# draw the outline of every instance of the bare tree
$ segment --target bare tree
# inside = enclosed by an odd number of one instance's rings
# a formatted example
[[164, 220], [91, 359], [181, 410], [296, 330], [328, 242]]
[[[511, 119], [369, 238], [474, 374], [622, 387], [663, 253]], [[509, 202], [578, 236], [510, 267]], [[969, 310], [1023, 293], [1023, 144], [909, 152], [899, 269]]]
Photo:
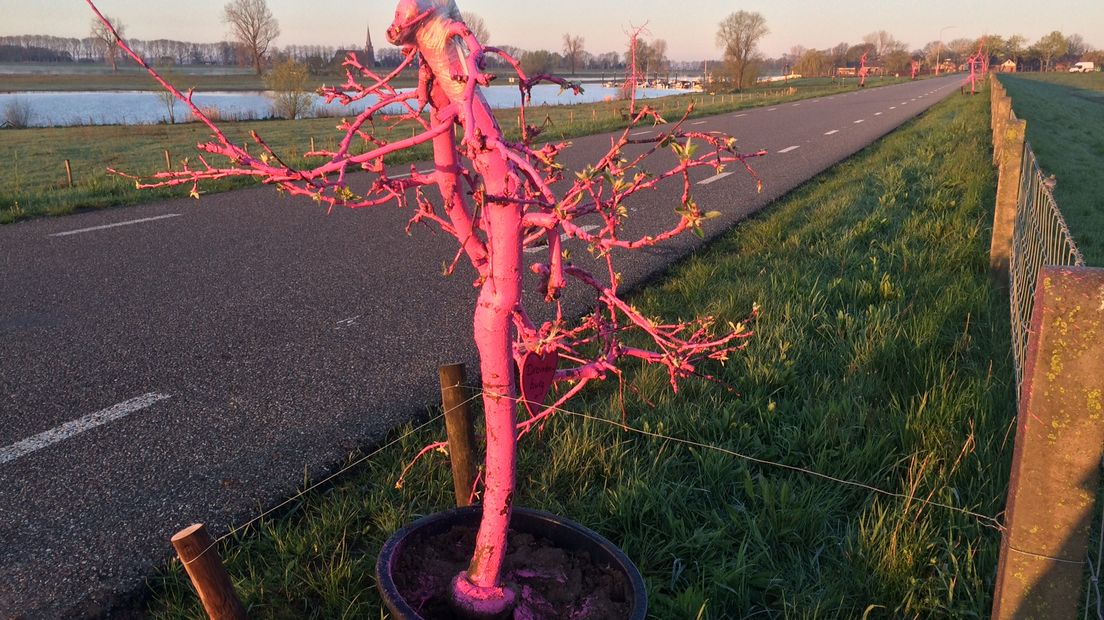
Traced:
[[1059, 31], [1054, 31], [1044, 36], [1036, 43], [1034, 47], [1043, 63], [1042, 66], [1044, 71], [1049, 70], [1053, 60], [1066, 54], [1069, 47], [1068, 39]]
[[1083, 55], [1091, 50], [1091, 46], [1086, 43], [1082, 35], [1075, 33], [1066, 38], [1067, 49], [1065, 54], [1070, 62], [1077, 62], [1081, 60]]
[[805, 46], [799, 44], [791, 46], [788, 52], [783, 57], [788, 64], [792, 67], [797, 64], [799, 60], [803, 57], [808, 50]]
[[716, 38], [717, 45], [723, 48], [726, 62], [729, 66], [738, 89], [744, 86], [748, 67], [756, 50], [758, 41], [769, 32], [765, 19], [760, 13], [741, 10], [733, 13], [720, 22]]
[[124, 36], [125, 32], [125, 25], [119, 20], [108, 16], [107, 19], [115, 29], [115, 33], [105, 24], [98, 19], [93, 19], [91, 26], [91, 36], [97, 46], [103, 50], [104, 58], [111, 64], [113, 72], [117, 72], [117, 65], [119, 54], [119, 50], [118, 43], [120, 38]]
[[876, 32], [870, 33], [863, 37], [863, 42], [871, 46], [875, 58], [880, 59], [889, 54], [896, 51], [904, 51], [908, 46], [904, 43], [899, 41], [884, 29]]
[[280, 34], [280, 27], [268, 7], [266, 0], [232, 0], [224, 6], [224, 20], [230, 27], [231, 35], [251, 57], [257, 75], [263, 74], [263, 60], [271, 44]]
[[572, 75], [575, 75], [577, 66], [585, 53], [585, 41], [583, 37], [579, 36], [573, 36], [569, 34], [563, 34], [563, 49], [564, 55], [570, 67]]
[[491, 36], [488, 28], [483, 18], [474, 12], [462, 12], [461, 16], [464, 22], [468, 27], [479, 42], [484, 45], [488, 44]]
[[649, 44], [649, 54], [647, 60], [647, 71], [652, 73], [657, 80], [664, 73], [669, 72], [670, 64], [669, 60], [667, 56], [668, 46], [667, 42], [663, 39], [657, 39]]

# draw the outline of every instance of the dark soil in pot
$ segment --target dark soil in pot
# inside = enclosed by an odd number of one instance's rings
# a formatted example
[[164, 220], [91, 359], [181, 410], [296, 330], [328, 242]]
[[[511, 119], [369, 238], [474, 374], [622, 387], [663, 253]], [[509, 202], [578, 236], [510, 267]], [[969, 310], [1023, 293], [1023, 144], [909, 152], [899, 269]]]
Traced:
[[[517, 593], [519, 602], [512, 618], [518, 620], [632, 620], [645, 618], [646, 597], [640, 575], [624, 555], [609, 542], [582, 526], [546, 513], [515, 509], [508, 541], [508, 553], [504, 566], [504, 579]], [[479, 509], [466, 509], [431, 516], [396, 534], [380, 554], [381, 590], [397, 618], [421, 618], [427, 620], [450, 620], [457, 617], [448, 604], [451, 579], [466, 569], [472, 555]], [[414, 615], [392, 604], [384, 581], [392, 581], [395, 592]]]

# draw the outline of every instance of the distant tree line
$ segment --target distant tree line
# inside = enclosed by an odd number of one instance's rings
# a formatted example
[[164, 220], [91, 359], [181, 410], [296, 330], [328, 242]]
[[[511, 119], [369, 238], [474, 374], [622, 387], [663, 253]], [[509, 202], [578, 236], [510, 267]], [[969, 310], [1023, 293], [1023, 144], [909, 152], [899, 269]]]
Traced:
[[790, 72], [807, 76], [825, 76], [842, 67], [856, 68], [864, 52], [868, 55], [868, 64], [890, 74], [903, 74], [909, 72], [912, 61], [917, 61], [929, 70], [940, 63], [957, 69], [980, 50], [988, 57], [991, 67], [1011, 60], [1020, 71], [1046, 71], [1085, 60], [1104, 61], [1104, 52], [1095, 49], [1078, 34], [1066, 35], [1057, 31], [1046, 34], [1032, 45], [1021, 35], [1006, 36], [991, 34], [976, 38], [957, 38], [946, 41], [930, 41], [920, 48], [909, 50], [909, 46], [884, 31], [868, 34], [859, 44], [841, 43], [831, 48], [819, 50], [795, 46], [786, 54], [778, 58], [762, 60], [763, 65], [774, 73]]

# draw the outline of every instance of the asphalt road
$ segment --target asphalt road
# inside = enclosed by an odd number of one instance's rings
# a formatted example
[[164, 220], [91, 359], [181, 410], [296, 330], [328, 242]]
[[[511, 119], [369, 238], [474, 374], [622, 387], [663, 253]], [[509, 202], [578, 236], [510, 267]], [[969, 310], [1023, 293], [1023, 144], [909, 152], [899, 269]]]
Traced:
[[[453, 239], [425, 228], [402, 233], [409, 214], [393, 208], [326, 213], [311, 203], [281, 198], [269, 187], [209, 196], [199, 203], [183, 199], [0, 227], [0, 617], [48, 618], [99, 614], [142, 583], [170, 554], [169, 536], [184, 526], [202, 521], [218, 533], [293, 492], [307, 470], [317, 477], [354, 450], [377, 442], [388, 429], [419, 416], [437, 401], [436, 367], [454, 361], [474, 362], [470, 325], [475, 295], [470, 272], [444, 279], [440, 267], [456, 253]], [[767, 149], [769, 156], [753, 161], [765, 184], [761, 195], [745, 173], [715, 178], [712, 171], [698, 171], [696, 197], [703, 210], [719, 210], [725, 215], [706, 224], [713, 237], [838, 161], [843, 160], [957, 90], [960, 76], [859, 91], [691, 121], [692, 129], [730, 132], [744, 151]], [[662, 250], [636, 253], [621, 262], [627, 284], [639, 283], [702, 243], [689, 234]], [[651, 230], [673, 219], [679, 188], [674, 184], [633, 203], [635, 225]], [[608, 135], [577, 139], [566, 163], [593, 161], [609, 144]], [[570, 306], [581, 311], [583, 299], [572, 296]]]

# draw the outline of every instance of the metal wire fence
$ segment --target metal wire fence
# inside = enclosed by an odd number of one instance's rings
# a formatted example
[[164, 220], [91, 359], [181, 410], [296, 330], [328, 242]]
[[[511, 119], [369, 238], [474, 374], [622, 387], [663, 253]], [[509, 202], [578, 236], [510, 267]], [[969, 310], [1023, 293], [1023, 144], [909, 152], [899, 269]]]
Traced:
[[1029, 143], [1025, 142], [1020, 186], [1017, 200], [1016, 219], [1010, 259], [1010, 285], [1013, 351], [1018, 394], [1022, 388], [1035, 294], [1039, 272], [1043, 266], [1085, 266], [1085, 261], [1074, 240], [1052, 194], [1052, 181], [1043, 176], [1034, 153]]

